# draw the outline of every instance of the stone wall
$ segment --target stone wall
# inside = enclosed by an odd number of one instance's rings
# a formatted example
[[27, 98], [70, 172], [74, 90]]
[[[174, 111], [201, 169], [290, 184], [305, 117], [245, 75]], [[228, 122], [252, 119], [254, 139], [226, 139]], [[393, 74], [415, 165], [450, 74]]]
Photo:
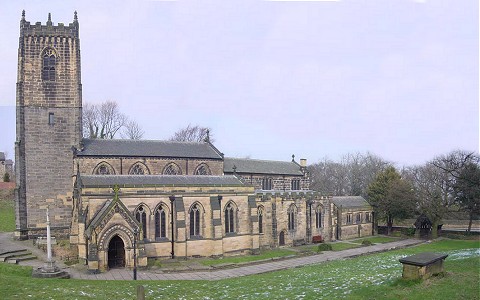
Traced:
[[[262, 183], [264, 179], [272, 179], [272, 190], [285, 191], [291, 191], [292, 184], [292, 180], [300, 180], [300, 190], [309, 190], [309, 179], [305, 176], [280, 175], [272, 175], [254, 174], [250, 174], [240, 173], [236, 175], [241, 178], [244, 183], [251, 185], [255, 187], [255, 189], [262, 190]], [[233, 174], [232, 172], [228, 174]]]
[[116, 175], [124, 175], [128, 174], [132, 167], [136, 164], [141, 164], [146, 167], [147, 173], [154, 175], [159, 175], [163, 174], [165, 167], [172, 163], [176, 164], [181, 171], [181, 175], [193, 175], [197, 169], [202, 164], [207, 165], [212, 175], [223, 176], [223, 160], [191, 159], [165, 158], [149, 158], [139, 157], [135, 158], [129, 157], [113, 157], [115, 158], [107, 157], [77, 157], [75, 160], [79, 166], [81, 174], [93, 174], [98, 166], [103, 163], [108, 164]]

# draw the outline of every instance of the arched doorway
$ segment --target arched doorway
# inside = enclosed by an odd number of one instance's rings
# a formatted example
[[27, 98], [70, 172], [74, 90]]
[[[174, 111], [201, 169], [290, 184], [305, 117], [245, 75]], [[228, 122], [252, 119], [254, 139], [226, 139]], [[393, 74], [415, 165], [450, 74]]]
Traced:
[[109, 244], [108, 251], [108, 267], [111, 268], [118, 268], [125, 267], [125, 248], [123, 240], [117, 235], [115, 235], [111, 240]]
[[279, 246], [284, 246], [285, 244], [285, 232], [283, 231], [281, 231], [279, 235]]

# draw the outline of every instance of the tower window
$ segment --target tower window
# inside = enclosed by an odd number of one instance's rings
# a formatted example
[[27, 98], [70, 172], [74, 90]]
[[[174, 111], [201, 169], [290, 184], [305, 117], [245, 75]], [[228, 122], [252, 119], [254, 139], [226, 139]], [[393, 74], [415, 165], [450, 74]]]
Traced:
[[42, 79], [42, 80], [47, 81], [55, 81], [56, 56], [56, 52], [52, 49], [47, 49], [44, 53], [43, 58]]
[[54, 117], [54, 113], [49, 113], [48, 120], [48, 124], [50, 125], [54, 125], [54, 121], [55, 121]]

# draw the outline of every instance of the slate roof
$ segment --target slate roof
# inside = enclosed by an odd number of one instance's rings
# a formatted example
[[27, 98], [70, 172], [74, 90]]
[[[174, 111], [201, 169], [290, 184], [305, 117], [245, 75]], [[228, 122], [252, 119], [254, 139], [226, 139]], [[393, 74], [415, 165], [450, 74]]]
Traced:
[[360, 208], [371, 209], [370, 205], [363, 197], [359, 196], [334, 196], [331, 201], [338, 207], [343, 206], [341, 207], [348, 208]]
[[269, 174], [290, 175], [295, 175], [302, 176], [303, 174], [300, 169], [299, 165], [293, 162], [278, 161], [260, 160], [250, 159], [234, 158], [230, 158], [226, 157], [224, 160], [224, 173], [233, 173], [233, 167], [235, 164], [237, 173]]
[[211, 144], [204, 142], [187, 142], [165, 141], [141, 140], [130, 140], [112, 139], [108, 140], [100, 139], [83, 139], [83, 148], [75, 153], [80, 157], [90, 157], [94, 156], [107, 157], [111, 156], [116, 157], [166, 157], [189, 158], [212, 159], [222, 159], [221, 153]]
[[5, 156], [4, 152], [0, 152], [0, 161], [5, 161]]
[[236, 176], [211, 176], [189, 175], [81, 175], [81, 182], [83, 187], [91, 187], [110, 186], [112, 187], [116, 185], [123, 186], [150, 186], [154, 185], [167, 186], [245, 186]]

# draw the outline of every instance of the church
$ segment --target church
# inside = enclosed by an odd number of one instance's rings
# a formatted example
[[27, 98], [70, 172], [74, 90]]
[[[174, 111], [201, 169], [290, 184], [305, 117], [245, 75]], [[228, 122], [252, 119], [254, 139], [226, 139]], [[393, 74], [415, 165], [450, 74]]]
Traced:
[[329, 241], [344, 238], [372, 235], [372, 209], [362, 197], [331, 197], [309, 189], [310, 181], [306, 160], [292, 158], [285, 161], [273, 161], [227, 157], [207, 139], [202, 142], [177, 142], [173, 141], [84, 139], [82, 135], [82, 96], [79, 24], [76, 12], [72, 23], [54, 25], [49, 14], [46, 24], [27, 22], [23, 11], [20, 23], [16, 110], [15, 170], [16, 174], [16, 239], [34, 238], [45, 234], [47, 207], [50, 212], [50, 219], [53, 235], [68, 238], [80, 260], [93, 272], [106, 270], [110, 268], [134, 266], [134, 256], [139, 266], [147, 266], [147, 259], [175, 257], [218, 257], [232, 255], [257, 253], [261, 250], [287, 245], [311, 243], [313, 239]]

